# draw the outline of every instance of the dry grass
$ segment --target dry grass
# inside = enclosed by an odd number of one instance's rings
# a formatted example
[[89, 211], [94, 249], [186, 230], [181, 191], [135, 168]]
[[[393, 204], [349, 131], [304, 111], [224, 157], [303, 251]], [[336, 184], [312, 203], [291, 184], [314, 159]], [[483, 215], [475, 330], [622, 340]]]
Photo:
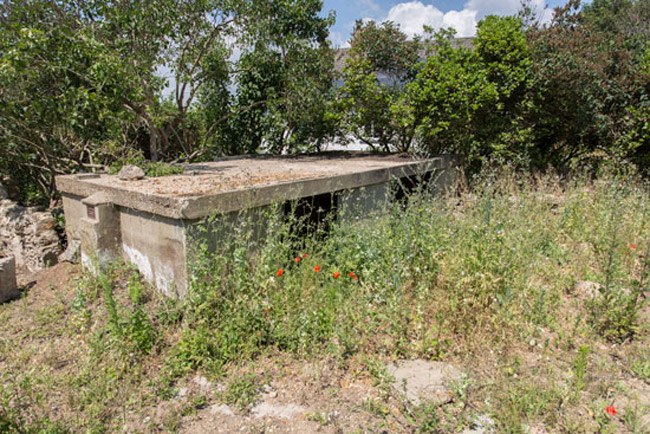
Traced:
[[[649, 432], [650, 424], [650, 316], [645, 293], [650, 230], [645, 222], [650, 203], [649, 190], [636, 180], [604, 177], [598, 182], [576, 181], [560, 183], [556, 178], [523, 179], [507, 173], [476, 182], [477, 187], [435, 199], [414, 195], [406, 208], [396, 207], [373, 220], [333, 227], [328, 238], [294, 239], [291, 227], [271, 218], [271, 235], [253, 259], [239, 246], [247, 240], [235, 237], [227, 255], [202, 258], [195, 271], [198, 283], [183, 304], [163, 299], [122, 265], [98, 279], [77, 276], [75, 267], [50, 269], [22, 299], [0, 307], [0, 425], [10, 431], [39, 431], [228, 432], [243, 428], [249, 432], [355, 432], [459, 432], [481, 418], [490, 417], [497, 433]], [[453, 386], [451, 403], [410, 405], [392, 385], [384, 365], [402, 357], [449, 361], [465, 372], [465, 380]], [[251, 416], [251, 405], [259, 401], [299, 405], [304, 411], [288, 420]], [[332, 279], [333, 271], [354, 271], [360, 279]], [[214, 405], [232, 403], [233, 416], [214, 413]], [[306, 251], [310, 255], [298, 264], [292, 258]], [[607, 406], [616, 407], [617, 415], [607, 415]], [[281, 280], [274, 274], [278, 268], [286, 270]]]

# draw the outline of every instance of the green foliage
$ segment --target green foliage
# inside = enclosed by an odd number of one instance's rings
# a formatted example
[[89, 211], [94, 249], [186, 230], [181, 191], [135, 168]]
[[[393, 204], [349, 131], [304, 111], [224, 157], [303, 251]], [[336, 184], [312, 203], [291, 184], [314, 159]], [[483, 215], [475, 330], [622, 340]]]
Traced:
[[[140, 354], [147, 354], [152, 350], [156, 335], [151, 321], [143, 306], [143, 289], [139, 274], [131, 275], [128, 288], [131, 307], [121, 310], [114, 297], [113, 290], [113, 283], [107, 274], [101, 274], [96, 278], [102, 290], [103, 301], [106, 307], [107, 319], [111, 344], [125, 354], [132, 352]], [[77, 294], [77, 307], [84, 298], [83, 295]], [[88, 314], [82, 311], [84, 316]]]
[[[56, 201], [54, 175], [99, 169], [140, 154], [153, 162], [207, 157], [258, 150], [253, 144], [237, 143], [252, 130], [262, 130], [261, 139], [273, 142], [270, 151], [311, 149], [318, 146], [333, 128], [326, 111], [327, 94], [331, 86], [333, 56], [325, 37], [334, 17], [320, 17], [321, 0], [262, 1], [173, 1], [122, 3], [104, 0], [65, 1], [56, 3], [38, 0], [0, 5], [0, 121], [0, 170], [21, 186], [22, 201], [51, 206]], [[233, 99], [231, 85], [235, 82], [245, 83], [247, 74], [258, 78], [270, 71], [275, 82], [262, 85], [264, 94]], [[273, 63], [258, 65], [250, 53], [273, 53]], [[235, 120], [255, 107], [264, 115], [252, 118], [253, 123]], [[171, 84], [163, 75], [164, 71], [174, 78]], [[232, 57], [235, 50], [243, 54], [238, 58]]]
[[[450, 29], [409, 42], [394, 24], [358, 23], [351, 41], [350, 57], [344, 70], [344, 83], [337, 97], [342, 131], [372, 146], [385, 150], [417, 150], [422, 153], [454, 152], [463, 156], [470, 169], [475, 170], [488, 160], [512, 161], [523, 167], [554, 167], [564, 171], [590, 161], [619, 163], [628, 158], [645, 168], [647, 164], [648, 132], [648, 29], [644, 24], [650, 16], [650, 8], [645, 0], [620, 2], [603, 0], [581, 8], [576, 0], [557, 10], [550, 26], [540, 26], [528, 8], [518, 17], [489, 16], [480, 21], [471, 49], [457, 44]], [[428, 56], [420, 62], [418, 50], [425, 51]], [[387, 52], [401, 54], [391, 58]]]
[[[338, 390], [334, 379], [373, 384], [367, 401], [355, 401], [355, 411], [383, 426], [401, 426], [416, 432], [446, 432], [495, 424], [495, 432], [525, 432], [534, 425], [549, 429], [623, 431], [623, 424], [643, 433], [638, 416], [644, 413], [622, 389], [640, 384], [631, 377], [647, 381], [647, 304], [640, 295], [632, 334], [621, 334], [621, 326], [602, 328], [598, 319], [615, 317], [620, 306], [600, 303], [608, 289], [624, 294], [646, 292], [648, 269], [646, 262], [650, 226], [646, 217], [650, 202], [647, 185], [634, 176], [603, 175], [595, 183], [579, 176], [566, 180], [548, 175], [531, 179], [511, 171], [482, 172], [469, 187], [433, 197], [425, 188], [358, 221], [348, 209], [329, 223], [329, 233], [303, 231], [306, 221], [274, 207], [227, 220], [220, 216], [191, 229], [190, 288], [183, 300], [164, 299], [135, 272], [116, 265], [96, 277], [86, 276], [73, 294], [34, 312], [32, 302], [0, 306], [0, 363], [7, 367], [0, 372], [0, 422], [6, 427], [37, 432], [65, 428], [112, 431], [122, 426], [125, 406], [139, 413], [169, 400], [183, 408], [158, 423], [176, 427], [180, 418], [217, 399], [245, 410], [258, 401], [267, 377], [239, 373], [243, 363], [268, 366], [269, 375], [285, 376], [285, 371], [309, 362], [308, 379]], [[444, 404], [421, 403], [418, 407], [403, 400], [386, 366], [395, 359], [449, 360], [468, 375], [449, 387], [453, 400]], [[179, 396], [176, 392], [197, 373], [222, 380], [227, 389], [217, 394]], [[597, 281], [604, 291], [594, 296], [599, 313], [592, 315], [592, 298], [572, 290], [577, 280]], [[33, 349], [38, 344], [56, 354], [50, 339], [67, 346], [51, 359]], [[325, 411], [309, 416], [323, 424], [341, 423]], [[52, 404], [62, 402], [74, 412], [53, 415]], [[615, 400], [620, 416], [610, 418], [603, 409]], [[20, 354], [9, 351], [16, 339], [23, 343]], [[609, 343], [625, 339], [625, 346]], [[474, 421], [475, 414], [490, 415]], [[57, 368], [62, 359], [70, 364]]]
[[590, 353], [589, 347], [582, 346], [578, 349], [578, 353], [574, 359], [572, 368], [573, 372], [573, 392], [576, 396], [585, 389], [587, 384], [586, 380], [588, 361], [589, 351]]
[[[254, 26], [254, 34], [257, 39], [244, 46], [238, 62], [239, 74], [227, 75], [228, 61], [224, 56], [210, 59], [213, 73], [206, 79], [206, 87], [200, 92], [200, 99], [205, 115], [206, 132], [204, 140], [208, 149], [206, 155], [232, 155], [265, 151], [273, 153], [307, 151], [319, 148], [324, 141], [333, 134], [335, 125], [331, 121], [327, 110], [333, 78], [333, 64], [334, 54], [326, 39], [328, 26], [334, 22], [333, 14], [327, 17], [317, 16], [323, 4], [318, 0], [290, 0], [259, 5], [259, 23]], [[235, 80], [236, 88], [230, 95], [230, 78]]]
[[487, 72], [479, 63], [476, 51], [463, 47], [453, 47], [451, 42], [452, 32], [440, 32], [435, 37], [436, 54], [428, 59], [414, 81], [408, 85], [409, 100], [413, 103], [418, 121], [417, 130], [421, 145], [429, 153], [457, 153], [472, 160], [481, 155], [477, 134], [473, 126], [487, 107], [493, 107], [498, 101], [498, 92], [494, 84], [489, 82]]
[[257, 377], [252, 374], [246, 374], [235, 379], [229, 384], [224, 394], [224, 399], [226, 403], [234, 405], [241, 410], [253, 407], [261, 395], [261, 386]]
[[129, 158], [120, 160], [110, 165], [108, 173], [114, 175], [118, 173], [126, 165], [135, 165], [143, 169], [146, 177], [158, 177], [183, 173], [185, 170], [184, 166], [174, 165], [163, 162], [153, 162], [145, 160], [142, 156], [138, 158]]
[[409, 41], [396, 24], [387, 22], [378, 27], [373, 21], [365, 23], [358, 21], [355, 26], [348, 58], [343, 69], [343, 85], [338, 91], [336, 109], [341, 113], [339, 117], [343, 134], [349, 134], [374, 148], [385, 150], [408, 151], [412, 146], [415, 134], [415, 126], [412, 114], [411, 102], [406, 99], [403, 88], [403, 82], [412, 80], [416, 72], [419, 61], [418, 51], [421, 47], [419, 40]]
[[[612, 341], [621, 342], [632, 337], [636, 333], [638, 325], [638, 315], [644, 303], [641, 298], [642, 287], [646, 272], [647, 265], [643, 265], [637, 281], [630, 278], [628, 265], [624, 263], [625, 257], [621, 251], [636, 251], [636, 244], [633, 249], [623, 236], [625, 222], [622, 218], [624, 211], [621, 205], [621, 197], [625, 196], [627, 187], [615, 180], [610, 184], [605, 186], [602, 205], [594, 210], [602, 215], [604, 225], [594, 228], [591, 234], [593, 247], [598, 261], [603, 284], [597, 297], [589, 302], [589, 319], [598, 333]], [[647, 251], [645, 256], [641, 259], [644, 264], [647, 260]]]
[[637, 377], [646, 382], [650, 384], [650, 351], [642, 347], [631, 361], [631, 365], [630, 369]]
[[[644, 273], [629, 259], [630, 249], [619, 244], [611, 250], [611, 237], [628, 240], [646, 231], [642, 217], [646, 202], [631, 185], [613, 195], [611, 188], [617, 181], [602, 182], [596, 191], [585, 197], [581, 182], [567, 186], [567, 193], [540, 193], [508, 176], [489, 175], [471, 195], [471, 204], [457, 212], [455, 202], [432, 198], [424, 191], [414, 194], [404, 208], [398, 206], [358, 224], [331, 222], [327, 238], [306, 235], [272, 208], [264, 215], [268, 225], [263, 239], [245, 219], [234, 221], [214, 220], [204, 232], [197, 233], [190, 291], [184, 307], [184, 321], [179, 342], [168, 361], [172, 370], [181, 373], [199, 369], [219, 374], [226, 364], [262, 354], [267, 347], [299, 354], [331, 352], [345, 359], [365, 350], [401, 357], [442, 358], [453, 346], [452, 335], [472, 336], [478, 326], [486, 333], [513, 333], [523, 336], [538, 327], [558, 327], [557, 310], [570, 279], [585, 272], [572, 262], [566, 246], [592, 243], [589, 260], [604, 283], [610, 274], [610, 291], [585, 304], [591, 330], [608, 340], [633, 339], [643, 304], [639, 296], [635, 304], [605, 294], [638, 293], [639, 279]], [[256, 254], [251, 256], [246, 246], [256, 246]], [[212, 250], [219, 239], [219, 253]], [[584, 377], [575, 388], [582, 388]]]
[[488, 158], [505, 158], [525, 164], [530, 133], [524, 119], [529, 106], [530, 73], [531, 61], [521, 19], [513, 17], [488, 16], [479, 23], [473, 49], [453, 46], [453, 33], [445, 31], [435, 34], [431, 42], [436, 48], [436, 54], [428, 58], [415, 80], [408, 87], [410, 98], [415, 107], [419, 143], [427, 153], [452, 152], [464, 156], [468, 164], [474, 165]]
[[385, 73], [389, 75], [395, 80], [403, 80], [413, 76], [416, 65], [420, 62], [419, 51], [422, 47], [418, 37], [410, 41], [397, 25], [391, 22], [385, 22], [378, 25], [373, 21], [357, 21], [353, 30], [349, 53], [352, 58], [361, 58], [368, 62], [372, 71]]
[[571, 1], [557, 11], [550, 26], [529, 31], [529, 42], [534, 63], [533, 84], [535, 90], [533, 115], [536, 123], [533, 141], [533, 159], [539, 163], [565, 169], [576, 165], [585, 160], [607, 160], [617, 162], [631, 157], [640, 162], [645, 158], [634, 149], [643, 150], [648, 138], [642, 123], [635, 122], [635, 114], [647, 104], [647, 81], [642, 78], [642, 61], [645, 42], [638, 43], [648, 36], [644, 26], [639, 24], [650, 17], [646, 1], [599, 1], [581, 11], [579, 1]]

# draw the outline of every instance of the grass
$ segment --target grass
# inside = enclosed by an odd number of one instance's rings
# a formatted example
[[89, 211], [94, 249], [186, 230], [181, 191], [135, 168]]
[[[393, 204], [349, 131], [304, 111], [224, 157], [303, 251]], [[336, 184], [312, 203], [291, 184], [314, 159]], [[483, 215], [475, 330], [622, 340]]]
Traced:
[[[265, 372], [240, 372], [251, 361], [265, 362], [269, 370], [279, 372], [283, 363], [299, 364], [332, 361], [332, 367], [313, 380], [332, 395], [319, 398], [328, 404], [310, 410], [311, 420], [328, 428], [338, 425], [329, 407], [346, 395], [326, 379], [334, 372], [358, 382], [367, 377], [372, 396], [356, 400], [350, 411], [370, 425], [391, 431], [454, 432], [488, 419], [498, 433], [525, 433], [538, 426], [554, 432], [645, 432], [643, 416], [647, 414], [649, 317], [646, 301], [650, 229], [646, 223], [650, 189], [637, 177], [605, 174], [595, 180], [579, 178], [527, 177], [506, 171], [486, 174], [453, 192], [433, 197], [424, 191], [414, 192], [407, 201], [390, 206], [382, 213], [357, 220], [330, 221], [328, 234], [303, 235], [300, 220], [287, 220], [272, 210], [265, 211], [266, 235], [261, 240], [249, 223], [221, 222], [226, 238], [219, 239], [221, 254], [212, 254], [208, 244], [196, 239], [190, 292], [182, 302], [164, 299], [122, 265], [96, 278], [85, 277], [67, 297], [40, 309], [15, 303], [0, 307], [0, 427], [7, 429], [113, 431], [130, 425], [129, 416], [177, 399], [177, 390], [198, 372], [227, 385], [222, 393], [207, 398], [194, 394], [182, 408], [146, 429], [174, 429], [211, 399], [244, 411], [260, 400], [261, 383], [281, 379]], [[449, 361], [464, 370], [466, 381], [453, 387], [453, 401], [443, 405], [424, 403], [417, 407], [401, 401], [384, 364], [402, 357]], [[38, 350], [58, 339], [74, 353], [62, 368], [56, 354], [49, 362], [39, 359]], [[593, 282], [594, 293], [578, 292], [581, 282]], [[617, 416], [606, 415], [606, 406], [617, 406]], [[19, 341], [21, 351], [8, 353]], [[53, 405], [67, 410], [51, 411]]]

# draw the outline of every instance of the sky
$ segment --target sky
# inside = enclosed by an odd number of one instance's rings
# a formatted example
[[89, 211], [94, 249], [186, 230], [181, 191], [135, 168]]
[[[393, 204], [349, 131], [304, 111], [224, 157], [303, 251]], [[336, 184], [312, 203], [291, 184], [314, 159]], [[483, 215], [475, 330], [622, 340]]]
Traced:
[[[331, 29], [330, 37], [335, 47], [346, 47], [356, 19], [370, 19], [380, 22], [389, 20], [399, 24], [402, 31], [411, 36], [422, 32], [422, 26], [426, 24], [434, 28], [449, 27], [455, 28], [459, 37], [475, 36], [475, 24], [485, 16], [490, 14], [503, 15], [515, 14], [520, 9], [520, 0], [422, 0], [406, 1], [384, 0], [324, 0], [323, 14], [327, 14], [331, 10], [336, 11], [336, 23]], [[564, 0], [529, 0], [544, 23], [551, 19], [553, 8], [564, 3]]]

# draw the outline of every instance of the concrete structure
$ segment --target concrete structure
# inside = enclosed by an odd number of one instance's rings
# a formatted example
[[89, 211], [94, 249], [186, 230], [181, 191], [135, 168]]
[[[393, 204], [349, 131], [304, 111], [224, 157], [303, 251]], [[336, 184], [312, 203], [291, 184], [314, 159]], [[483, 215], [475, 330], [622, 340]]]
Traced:
[[[56, 180], [58, 189], [62, 192], [68, 240], [80, 240], [82, 264], [93, 270], [119, 257], [135, 264], [145, 277], [166, 294], [181, 296], [186, 292], [193, 237], [202, 233], [209, 237], [228, 236], [222, 232], [195, 230], [206, 226], [206, 219], [212, 216], [227, 216], [231, 220], [246, 212], [263, 235], [264, 227], [263, 214], [255, 211], [299, 200], [313, 204], [310, 211], [341, 207], [344, 218], [368, 214], [371, 210], [381, 208], [389, 195], [392, 181], [402, 179], [409, 185], [415, 176], [436, 177], [436, 185], [443, 186], [452, 181], [456, 160], [450, 156], [440, 156], [419, 161], [404, 155], [357, 153], [325, 153], [316, 155], [292, 156], [260, 156], [224, 159], [214, 162], [188, 165], [184, 174], [128, 181], [104, 174], [59, 175]], [[213, 250], [219, 247], [219, 239], [207, 241]]]
[[6, 258], [0, 258], [0, 304], [16, 298], [20, 295], [17, 286], [15, 271], [15, 259], [11, 256]]

